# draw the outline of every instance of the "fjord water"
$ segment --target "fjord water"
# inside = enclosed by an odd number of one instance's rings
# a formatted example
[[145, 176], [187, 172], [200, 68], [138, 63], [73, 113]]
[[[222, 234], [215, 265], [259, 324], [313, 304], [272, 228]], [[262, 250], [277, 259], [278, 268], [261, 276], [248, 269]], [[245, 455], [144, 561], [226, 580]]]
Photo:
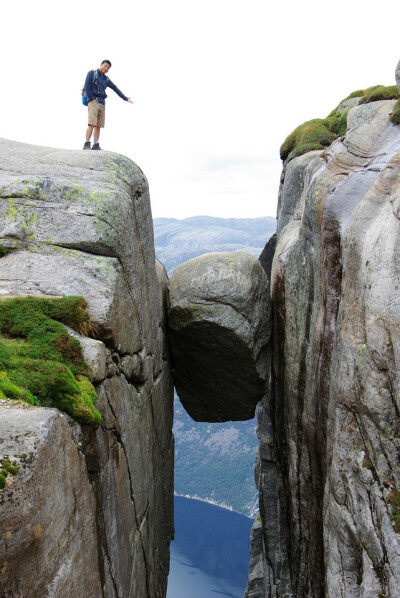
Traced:
[[168, 585], [167, 598], [242, 598], [247, 581], [250, 545], [249, 540], [250, 531], [253, 520], [245, 516], [199, 500], [175, 496], [175, 539], [171, 544], [171, 564]]

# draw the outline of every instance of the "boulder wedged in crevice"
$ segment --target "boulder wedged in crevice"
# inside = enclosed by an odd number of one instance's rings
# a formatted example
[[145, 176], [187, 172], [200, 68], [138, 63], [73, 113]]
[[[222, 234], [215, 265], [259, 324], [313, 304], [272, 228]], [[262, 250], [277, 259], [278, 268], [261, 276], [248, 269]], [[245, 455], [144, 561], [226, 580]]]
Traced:
[[176, 268], [169, 282], [169, 335], [174, 363], [174, 381], [179, 397], [190, 416], [197, 421], [221, 422], [231, 420], [244, 420], [253, 418], [256, 405], [264, 395], [267, 383], [269, 369], [270, 307], [268, 280], [259, 262], [249, 254], [240, 251], [208, 254], [193, 259]]

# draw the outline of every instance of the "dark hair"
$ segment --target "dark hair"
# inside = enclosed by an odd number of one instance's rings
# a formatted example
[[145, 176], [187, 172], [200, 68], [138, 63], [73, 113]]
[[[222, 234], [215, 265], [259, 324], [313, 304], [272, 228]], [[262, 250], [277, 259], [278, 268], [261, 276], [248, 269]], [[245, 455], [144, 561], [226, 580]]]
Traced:
[[112, 65], [110, 61], [106, 59], [107, 60], [103, 60], [101, 63], [101, 65], [105, 63], [108, 63], [111, 68]]

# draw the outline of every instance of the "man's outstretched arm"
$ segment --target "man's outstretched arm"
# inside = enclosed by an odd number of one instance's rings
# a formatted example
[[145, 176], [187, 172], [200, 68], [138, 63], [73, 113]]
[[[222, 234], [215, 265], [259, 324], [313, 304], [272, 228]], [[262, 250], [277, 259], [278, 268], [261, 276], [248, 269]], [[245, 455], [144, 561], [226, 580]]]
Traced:
[[108, 80], [108, 84], [107, 86], [111, 88], [115, 93], [124, 100], [132, 104], [133, 104], [133, 102], [130, 97], [125, 96], [119, 88], [109, 79]]

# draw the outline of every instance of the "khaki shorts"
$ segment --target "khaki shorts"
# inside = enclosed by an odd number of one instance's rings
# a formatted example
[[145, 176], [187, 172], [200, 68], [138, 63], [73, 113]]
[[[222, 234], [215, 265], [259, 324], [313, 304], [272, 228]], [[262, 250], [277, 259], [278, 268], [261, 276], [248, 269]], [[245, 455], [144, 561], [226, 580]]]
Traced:
[[88, 125], [93, 126], [104, 128], [105, 122], [105, 105], [100, 104], [96, 101], [97, 102], [90, 102], [88, 105]]

